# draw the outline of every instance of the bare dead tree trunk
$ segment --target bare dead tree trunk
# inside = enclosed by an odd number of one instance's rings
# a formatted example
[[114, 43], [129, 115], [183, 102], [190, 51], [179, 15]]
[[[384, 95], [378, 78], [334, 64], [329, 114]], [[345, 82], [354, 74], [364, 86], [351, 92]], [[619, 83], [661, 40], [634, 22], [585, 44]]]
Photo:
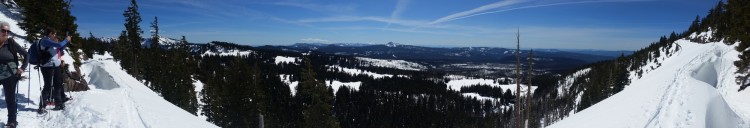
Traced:
[[522, 123], [522, 110], [520, 105], [521, 100], [520, 87], [520, 67], [521, 69], [520, 62], [520, 29], [519, 29], [516, 34], [517, 40], [516, 59], [517, 57], [516, 70], [516, 79], [515, 81], [517, 85], [516, 92], [516, 103], [514, 103], [515, 112], [516, 116], [514, 116], [515, 120], [515, 123], [516, 127], [520, 128], [524, 127]]

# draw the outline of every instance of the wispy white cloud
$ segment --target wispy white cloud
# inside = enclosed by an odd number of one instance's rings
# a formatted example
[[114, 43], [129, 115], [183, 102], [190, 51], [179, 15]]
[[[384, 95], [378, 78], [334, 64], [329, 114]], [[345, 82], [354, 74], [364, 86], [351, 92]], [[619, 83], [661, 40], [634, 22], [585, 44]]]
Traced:
[[299, 2], [283, 1], [285, 2], [278, 2], [272, 3], [273, 5], [288, 6], [302, 8], [315, 11], [327, 13], [332, 13], [337, 14], [344, 13], [348, 13], [352, 12], [356, 10], [356, 6], [351, 4], [329, 4], [327, 5]]
[[[399, 32], [422, 33], [431, 33], [430, 31], [441, 30], [459, 34], [457, 33], [469, 33], [480, 34], [495, 33], [498, 31], [491, 28], [483, 27], [465, 26], [461, 25], [443, 24], [429, 24], [429, 21], [418, 20], [414, 20], [394, 19], [383, 17], [376, 17], [342, 16], [336, 16], [332, 17], [317, 18], [297, 20], [297, 22], [302, 23], [314, 23], [337, 22], [352, 22], [369, 21], [374, 22], [389, 23], [401, 26], [401, 28], [388, 27], [386, 28], [383, 27], [379, 28], [369, 27], [365, 27], [366, 29], [377, 30], [395, 31]], [[422, 28], [430, 29], [427, 31], [421, 31], [414, 29], [410, 29], [418, 26]], [[408, 28], [411, 30], [404, 29], [402, 28]], [[364, 29], [360, 27], [359, 29]]]
[[[225, 19], [229, 18], [236, 19], [244, 19], [256, 17], [251, 13], [257, 12], [246, 7], [242, 1], [228, 1], [222, 2], [200, 1], [165, 0], [163, 1], [146, 1], [139, 3], [141, 9], [145, 8], [156, 9], [160, 11], [171, 11], [180, 12], [194, 16], [206, 17], [214, 19]], [[171, 6], [164, 6], [169, 5]]]
[[375, 27], [355, 26], [350, 26], [346, 27], [333, 27], [325, 28], [323, 29], [334, 30], [379, 30], [397, 32], [413, 33], [424, 34], [440, 35], [461, 36], [476, 36], [476, 34], [472, 34], [454, 31], [438, 30], [416, 30], [412, 29], [396, 28], [389, 28]]
[[[515, 10], [524, 9], [543, 7], [551, 6], [564, 5], [576, 4], [599, 3], [623, 2], [631, 2], [650, 1], [654, 0], [603, 0], [581, 1], [571, 1], [555, 3], [547, 4], [540, 4], [524, 6], [512, 8], [507, 9], [497, 10], [498, 9], [509, 6], [514, 4], [524, 2], [522, 1], [513, 2], [513, 0], [505, 0], [507, 1], [502, 1], [491, 4], [485, 5], [471, 10], [453, 14], [449, 15], [433, 21], [429, 24], [436, 24], [456, 20], [467, 18], [480, 15], [488, 14], [497, 13]], [[494, 10], [496, 11], [489, 11]]]
[[649, 1], [653, 1], [651, 0], [596, 0], [594, 1], [582, 1], [564, 2], [548, 4], [544, 4], [536, 5], [525, 6], [507, 9], [492, 11], [477, 13], [454, 18], [449, 20], [457, 20], [465, 18], [467, 18], [480, 15], [496, 13], [504, 12], [522, 9], [536, 8], [541, 7], [554, 6], [563, 5], [578, 4], [597, 3], [601, 3], [620, 2], [630, 2]]
[[315, 38], [302, 38], [304, 39], [299, 39], [302, 41], [306, 43], [330, 43], [331, 41], [323, 39]]
[[430, 24], [436, 24], [453, 20], [455, 20], [455, 18], [464, 17], [468, 15], [472, 15], [477, 13], [481, 13], [490, 10], [497, 9], [503, 7], [509, 6], [528, 1], [526, 0], [503, 0], [505, 1], [501, 1], [481, 6], [473, 9], [452, 14], [438, 19], [431, 22]]
[[315, 28], [314, 26], [307, 24], [303, 22], [300, 22], [286, 19], [278, 17], [273, 16], [269, 16], [270, 19], [276, 21], [284, 23], [296, 25], [310, 28]]
[[304, 19], [298, 20], [298, 22], [303, 23], [310, 23], [331, 22], [346, 22], [367, 21], [372, 21], [377, 22], [390, 23], [405, 26], [412, 26], [421, 24], [426, 23], [425, 21], [407, 20], [403, 20], [388, 18], [383, 17], [363, 16], [334, 16], [334, 17], [312, 18], [308, 19]]
[[[390, 19], [391, 21], [396, 20], [401, 17], [401, 14], [406, 10], [408, 5], [410, 2], [410, 0], [398, 0], [394, 10], [393, 11], [390, 16]], [[389, 21], [385, 28], [388, 28], [393, 23]]]

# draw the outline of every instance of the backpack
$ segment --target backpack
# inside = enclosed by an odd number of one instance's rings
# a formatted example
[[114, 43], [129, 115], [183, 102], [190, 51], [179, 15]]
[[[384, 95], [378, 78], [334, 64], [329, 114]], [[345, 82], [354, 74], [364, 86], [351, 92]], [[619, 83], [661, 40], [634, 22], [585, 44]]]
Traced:
[[32, 44], [30, 48], [29, 49], [29, 64], [36, 65], [41, 65], [45, 64], [49, 62], [52, 56], [48, 51], [49, 49], [49, 47], [47, 47], [43, 49], [41, 47], [42, 40], [40, 40], [36, 43]]

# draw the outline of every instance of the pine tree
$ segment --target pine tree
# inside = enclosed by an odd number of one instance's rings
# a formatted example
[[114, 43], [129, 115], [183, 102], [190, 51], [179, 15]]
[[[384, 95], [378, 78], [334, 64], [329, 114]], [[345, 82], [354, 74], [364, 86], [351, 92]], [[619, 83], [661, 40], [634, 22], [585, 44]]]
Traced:
[[736, 73], [738, 74], [737, 78], [737, 82], [740, 86], [739, 91], [743, 90], [749, 86], [750, 86], [750, 71], [748, 71], [750, 68], [750, 50], [747, 49], [750, 47], [750, 10], [750, 1], [746, 0], [728, 0], [726, 19], [725, 17], [724, 21], [726, 22], [727, 40], [724, 42], [740, 42], [740, 44], [734, 49], [741, 53], [738, 57], [741, 59], [733, 63], [738, 67]]
[[74, 38], [77, 37], [77, 26], [75, 23], [76, 18], [70, 14], [69, 8], [71, 2], [62, 0], [16, 0], [19, 6], [24, 9], [21, 12], [22, 17], [21, 18], [23, 22], [19, 23], [19, 26], [26, 31], [27, 36], [26, 39], [30, 41], [41, 39], [41, 36], [45, 36], [47, 35], [41, 34], [43, 29], [47, 27], [51, 27], [59, 30], [59, 34], [71, 34]]
[[158, 21], [157, 17], [154, 17], [154, 21], [152, 22], [150, 28], [151, 26], [152, 32], [151, 30], [152, 35], [150, 47], [146, 50], [147, 56], [144, 56], [144, 60], [145, 60], [143, 65], [144, 71], [143, 73], [144, 79], [147, 83], [146, 83], [151, 89], [156, 91], [155, 86], [159, 86], [160, 85], [156, 83], [163, 83], [161, 82], [153, 82], [162, 79], [157, 79], [157, 77], [160, 77], [160, 70], [163, 70], [162, 69], [158, 67], [161, 63], [160, 62], [159, 64], [160, 60], [165, 60], [160, 56], [162, 55], [160, 47], [155, 47], [155, 45], [158, 46], [159, 42], [158, 37], [159, 39], [159, 34]]
[[113, 48], [113, 54], [112, 52], [113, 58], [114, 60], [119, 61], [120, 61], [122, 67], [129, 67], [131, 64], [126, 62], [130, 62], [130, 57], [127, 57], [127, 56], [132, 54], [127, 54], [128, 44], [129, 41], [128, 40], [126, 31], [121, 31], [121, 33]]
[[[197, 104], [192, 77], [194, 66], [191, 65], [195, 63], [190, 54], [185, 36], [183, 36], [177, 48], [173, 52], [173, 56], [169, 58], [174, 60], [170, 62], [176, 70], [170, 71], [173, 73], [168, 75], [172, 77], [175, 89], [173, 90], [164, 90], [167, 91], [171, 91], [175, 93], [175, 98], [178, 102], [177, 106], [182, 108], [189, 112], [195, 114], [197, 110]], [[259, 79], [255, 78], [260, 74], [254, 71], [258, 69], [251, 69], [249, 75], [255, 77], [252, 81], [251, 86], [258, 86]], [[254, 90], [258, 90], [256, 87]]]
[[155, 15], [154, 20], [151, 24], [152, 32], [152, 36], [151, 43], [149, 47], [152, 48], [160, 48], [159, 45], [160, 44], [159, 41], [160, 37], [159, 33], [158, 20], [158, 16], [157, 18]]
[[94, 54], [96, 48], [99, 47], [99, 44], [96, 38], [93, 34], [94, 33], [89, 32], [89, 36], [86, 40], [85, 38], [85, 45], [80, 45], [84, 53], [87, 58], [93, 58], [93, 54]]
[[533, 75], [533, 53], [533, 49], [529, 51], [529, 55], [528, 59], [529, 63], [529, 69], [527, 74], [528, 76], [527, 90], [526, 101], [526, 112], [525, 114], [527, 122], [526, 125], [531, 119], [530, 115], [531, 107], [531, 99], [532, 101], [531, 92], [533, 90], [531, 90]]
[[125, 67], [130, 73], [132, 75], [139, 80], [142, 79], [141, 73], [140, 73], [142, 69], [139, 68], [139, 57], [141, 46], [142, 38], [140, 36], [143, 32], [139, 25], [142, 20], [138, 11], [138, 6], [135, 0], [131, 0], [131, 5], [124, 11], [123, 15], [125, 18], [125, 23], [124, 25], [127, 33], [128, 45], [127, 49], [128, 53], [132, 54], [130, 61], [124, 63], [131, 63], [131, 67]]
[[304, 62], [306, 67], [301, 73], [302, 80], [297, 87], [297, 91], [298, 95], [302, 102], [303, 111], [303, 127], [320, 128], [335, 128], [340, 127], [338, 121], [333, 116], [332, 109], [333, 111], [332, 105], [333, 97], [329, 91], [325, 83], [316, 79], [316, 74], [313, 70], [312, 65], [310, 59], [305, 58]]
[[696, 17], [692, 23], [691, 24], [687, 32], [690, 33], [701, 31], [699, 30], [700, 28], [700, 16], [696, 16]]
[[70, 1], [60, 0], [18, 0], [17, 3], [23, 9], [21, 12], [22, 17], [19, 26], [26, 31], [26, 40], [30, 42], [35, 42], [45, 36], [41, 31], [48, 27], [58, 30], [58, 34], [62, 36], [71, 36], [71, 44], [68, 46], [70, 53], [74, 60], [74, 69], [80, 72], [79, 66], [81, 65], [80, 56], [78, 52], [79, 45], [78, 47], [75, 42], [80, 42], [82, 39], [77, 31], [77, 24], [75, 23], [76, 17], [72, 16], [70, 12]]

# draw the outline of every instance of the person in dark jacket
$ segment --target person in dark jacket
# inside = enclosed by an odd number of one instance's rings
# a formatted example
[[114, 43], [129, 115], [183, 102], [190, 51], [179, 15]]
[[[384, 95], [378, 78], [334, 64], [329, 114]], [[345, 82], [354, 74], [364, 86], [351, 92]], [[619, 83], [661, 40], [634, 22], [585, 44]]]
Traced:
[[65, 106], [64, 105], [64, 99], [67, 97], [63, 97], [64, 90], [62, 82], [62, 75], [61, 64], [63, 64], [61, 60], [61, 53], [69, 42], [71, 37], [67, 36], [64, 40], [58, 42], [57, 33], [56, 29], [50, 28], [46, 28], [45, 33], [46, 37], [43, 37], [39, 43], [41, 43], [41, 49], [46, 49], [48, 50], [39, 52], [48, 52], [51, 56], [48, 62], [44, 64], [40, 64], [41, 70], [43, 76], [44, 86], [42, 92], [42, 99], [40, 103], [39, 109], [36, 111], [39, 113], [45, 113], [46, 101], [44, 100], [50, 97], [54, 100], [55, 106], [52, 110], [63, 110]]
[[[28, 66], [27, 51], [23, 48], [11, 38], [9, 38], [10, 32], [11, 34], [9, 23], [5, 22], [0, 22], [0, 84], [2, 84], [8, 111], [8, 119], [5, 126], [15, 127], [19, 123], [16, 121], [17, 111], [17, 107], [16, 94], [17, 84], [24, 69]], [[21, 66], [19, 67], [18, 58], [19, 60], [19, 54], [23, 56], [23, 61]]]

